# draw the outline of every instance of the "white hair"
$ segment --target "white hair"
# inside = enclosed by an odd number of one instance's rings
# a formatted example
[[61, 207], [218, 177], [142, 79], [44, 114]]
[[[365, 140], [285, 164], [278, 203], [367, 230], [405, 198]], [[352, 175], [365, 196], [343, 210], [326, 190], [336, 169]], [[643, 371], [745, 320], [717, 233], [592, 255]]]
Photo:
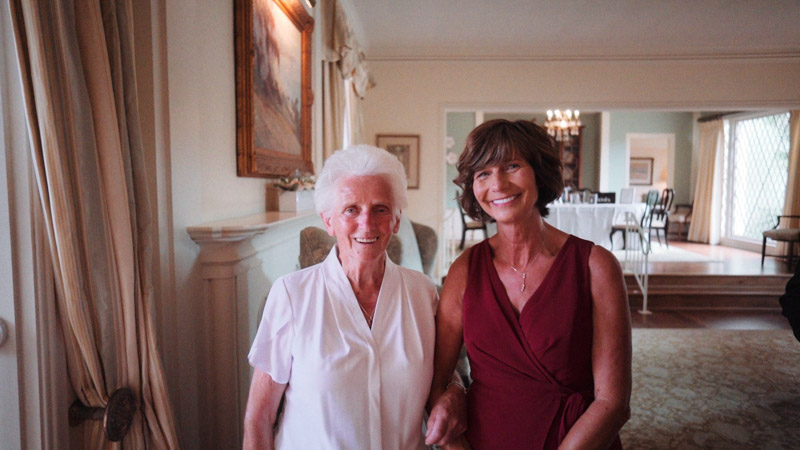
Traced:
[[382, 149], [368, 145], [352, 145], [337, 151], [327, 159], [323, 168], [316, 181], [314, 197], [317, 214], [327, 214], [335, 204], [337, 192], [337, 184], [341, 179], [353, 176], [382, 176], [389, 183], [392, 194], [394, 216], [399, 219], [401, 212], [408, 206], [407, 193], [407, 181], [404, 167], [400, 161], [393, 155]]

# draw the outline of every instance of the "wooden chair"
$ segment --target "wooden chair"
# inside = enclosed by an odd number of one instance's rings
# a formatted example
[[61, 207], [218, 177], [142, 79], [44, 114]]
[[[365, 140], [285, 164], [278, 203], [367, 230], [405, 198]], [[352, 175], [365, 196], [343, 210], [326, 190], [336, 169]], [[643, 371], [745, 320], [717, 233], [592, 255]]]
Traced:
[[662, 192], [660, 202], [651, 211], [650, 217], [648, 221], [647, 231], [649, 236], [652, 231], [655, 231], [659, 244], [661, 244], [661, 240], [659, 232], [663, 233], [666, 247], [668, 248], [669, 217], [674, 198], [674, 190], [670, 188], [665, 188]]
[[458, 199], [456, 202], [458, 205], [460, 215], [462, 223], [462, 234], [460, 243], [459, 250], [464, 250], [466, 234], [469, 231], [483, 230], [484, 238], [488, 238], [488, 233], [486, 223], [472, 220], [464, 211]]
[[800, 242], [800, 229], [796, 228], [779, 228], [782, 219], [800, 219], [800, 215], [778, 215], [777, 217], [775, 226], [771, 229], [763, 232], [762, 253], [761, 264], [763, 268], [765, 257], [766, 242], [768, 238], [776, 241], [787, 242], [789, 247], [788, 259], [787, 260], [790, 265], [792, 264], [794, 256], [794, 244]]
[[691, 222], [693, 208], [693, 204], [676, 204], [674, 210], [671, 211], [668, 219], [670, 223], [670, 230], [675, 230], [675, 235], [674, 240], [686, 240], [688, 235], [688, 229]]
[[628, 204], [633, 203], [634, 200], [635, 188], [628, 187], [626, 188], [622, 188], [620, 192], [620, 204]]
[[[652, 212], [659, 200], [659, 193], [655, 190], [650, 190], [647, 194], [645, 204], [645, 209], [639, 221], [640, 226], [645, 229], [649, 221]], [[611, 245], [611, 250], [613, 250], [613, 237], [616, 232], [621, 231], [623, 234], [623, 249], [627, 248], [627, 243], [626, 232], [629, 227], [626, 223], [613, 225], [609, 237]]]

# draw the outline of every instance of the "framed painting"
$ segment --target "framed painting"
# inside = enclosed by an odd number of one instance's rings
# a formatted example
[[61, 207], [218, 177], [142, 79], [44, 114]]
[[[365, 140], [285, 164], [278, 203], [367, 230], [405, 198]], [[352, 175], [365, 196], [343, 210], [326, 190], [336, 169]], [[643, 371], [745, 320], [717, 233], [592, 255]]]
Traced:
[[311, 153], [311, 106], [313, 101], [311, 89], [311, 37], [313, 29], [313, 19], [299, 0], [234, 0], [234, 22], [236, 88], [237, 174], [244, 177], [273, 177], [290, 175], [296, 171], [313, 172]]
[[646, 157], [631, 157], [629, 165], [629, 185], [653, 185], [653, 170], [654, 158]]
[[420, 135], [390, 135], [378, 134], [376, 138], [376, 146], [383, 149], [396, 156], [404, 166], [409, 189], [419, 189], [419, 171]]

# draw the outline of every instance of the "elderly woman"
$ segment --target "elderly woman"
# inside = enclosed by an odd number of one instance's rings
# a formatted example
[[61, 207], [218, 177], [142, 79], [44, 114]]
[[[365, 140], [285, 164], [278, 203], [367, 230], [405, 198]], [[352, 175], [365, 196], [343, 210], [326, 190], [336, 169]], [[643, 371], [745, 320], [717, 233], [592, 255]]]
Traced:
[[[316, 207], [329, 234], [336, 237], [336, 245], [322, 263], [279, 278], [271, 288], [260, 325], [249, 355], [254, 371], [245, 419], [245, 448], [374, 448], [399, 449], [424, 448], [422, 429], [424, 408], [431, 381], [435, 331], [434, 316], [437, 299], [436, 288], [425, 275], [396, 265], [387, 257], [386, 250], [391, 236], [398, 231], [401, 212], [407, 205], [405, 172], [401, 162], [383, 150], [368, 146], [355, 146], [337, 152], [327, 160], [316, 185], [315, 197]], [[281, 419], [275, 423], [282, 397], [284, 401]]]
[[620, 265], [611, 253], [600, 246], [565, 233], [545, 223], [549, 203], [558, 197], [563, 187], [560, 160], [551, 138], [543, 128], [527, 121], [492, 120], [473, 129], [457, 165], [459, 174], [455, 181], [462, 188], [461, 203], [465, 211], [475, 219], [497, 221], [497, 234], [464, 252], [449, 270], [438, 309], [435, 369], [430, 401], [436, 401], [448, 382], [463, 341], [466, 346], [473, 380], [467, 395], [467, 440], [476, 449], [523, 448], [605, 448], [619, 446], [618, 432], [628, 418], [631, 387], [631, 339], [629, 309]]

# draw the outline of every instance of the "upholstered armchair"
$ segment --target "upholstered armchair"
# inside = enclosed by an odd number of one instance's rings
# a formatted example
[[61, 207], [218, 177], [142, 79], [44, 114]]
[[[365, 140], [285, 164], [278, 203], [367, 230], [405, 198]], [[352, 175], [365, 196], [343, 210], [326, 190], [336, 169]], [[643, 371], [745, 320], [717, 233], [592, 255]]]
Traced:
[[800, 215], [778, 215], [777, 217], [775, 226], [771, 229], [767, 230], [763, 232], [762, 253], [761, 263], [763, 267], [765, 256], [766, 244], [768, 238], [777, 241], [787, 242], [789, 247], [788, 252], [788, 261], [790, 265], [793, 259], [795, 243], [800, 242], [800, 228], [795, 228], [781, 227], [781, 223], [784, 218], [787, 222], [790, 219], [800, 219]]
[[[415, 240], [420, 259], [422, 272], [432, 277], [434, 264], [438, 246], [438, 237], [432, 228], [422, 224], [410, 222], [414, 239], [404, 238], [402, 234], [393, 235], [387, 248], [387, 253], [390, 259], [397, 264], [417, 269], [408, 261], [404, 261], [403, 255], [410, 251], [403, 246], [413, 245]], [[336, 241], [335, 237], [331, 236], [323, 229], [316, 227], [307, 227], [300, 232], [300, 247], [299, 262], [302, 269], [318, 263], [325, 259]]]
[[675, 240], [686, 240], [688, 233], [688, 229], [691, 223], [693, 208], [693, 204], [676, 204], [672, 212], [670, 212], [668, 220], [670, 233], [675, 232]]

